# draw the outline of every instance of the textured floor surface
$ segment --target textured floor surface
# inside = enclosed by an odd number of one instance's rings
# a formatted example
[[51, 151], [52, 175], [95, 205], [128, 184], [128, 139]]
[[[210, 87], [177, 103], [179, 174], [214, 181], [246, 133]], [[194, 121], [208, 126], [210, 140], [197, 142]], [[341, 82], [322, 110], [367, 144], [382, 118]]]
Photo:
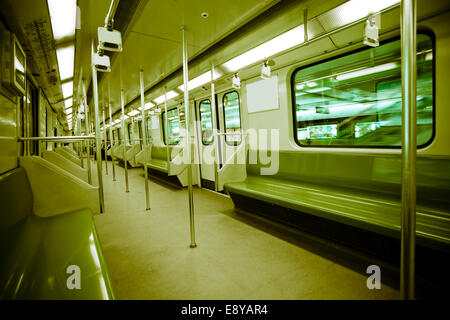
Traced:
[[129, 193], [125, 192], [124, 168], [116, 166], [116, 181], [112, 182], [112, 169], [109, 161], [109, 174], [104, 176], [105, 202], [105, 213], [94, 218], [110, 272], [119, 298], [124, 299], [398, 299], [398, 291], [383, 282], [380, 290], [368, 290], [366, 283], [368, 275], [364, 274], [368, 264], [354, 262], [352, 269], [341, 263], [342, 257], [334, 259], [330, 253], [322, 253], [320, 248], [298, 238], [293, 239], [267, 224], [249, 216], [235, 213], [230, 197], [202, 189], [194, 188], [195, 223], [197, 248], [189, 248], [190, 239], [189, 228], [188, 194], [186, 189], [178, 190], [157, 182], [149, 181], [151, 210], [146, 212], [143, 168], [129, 169]]

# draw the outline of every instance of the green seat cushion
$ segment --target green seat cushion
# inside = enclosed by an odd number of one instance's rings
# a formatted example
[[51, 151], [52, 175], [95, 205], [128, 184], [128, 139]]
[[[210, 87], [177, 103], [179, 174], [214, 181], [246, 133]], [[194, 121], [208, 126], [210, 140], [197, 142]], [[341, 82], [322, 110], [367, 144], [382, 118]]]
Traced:
[[[264, 176], [248, 175], [246, 181], [240, 182], [226, 183], [224, 187], [228, 193], [233, 193], [271, 203], [342, 223], [398, 238], [400, 229], [400, 203], [397, 197], [368, 191], [342, 187], [320, 185], [299, 181], [283, 179], [272, 176]], [[417, 206], [417, 236], [445, 243], [450, 243], [450, 231], [449, 216], [444, 209], [436, 208], [428, 208]]]
[[[41, 218], [31, 214], [21, 221], [21, 226], [9, 238], [10, 248], [2, 253], [2, 262], [0, 272], [0, 285], [1, 291], [0, 298], [13, 299], [110, 299], [115, 297], [111, 280], [106, 265], [91, 213], [87, 208], [48, 218]], [[66, 273], [67, 267], [74, 264], [80, 268], [81, 289], [68, 290], [67, 280], [70, 275]]]
[[147, 164], [148, 167], [156, 170], [164, 172], [168, 172], [168, 165], [166, 160], [152, 158]]

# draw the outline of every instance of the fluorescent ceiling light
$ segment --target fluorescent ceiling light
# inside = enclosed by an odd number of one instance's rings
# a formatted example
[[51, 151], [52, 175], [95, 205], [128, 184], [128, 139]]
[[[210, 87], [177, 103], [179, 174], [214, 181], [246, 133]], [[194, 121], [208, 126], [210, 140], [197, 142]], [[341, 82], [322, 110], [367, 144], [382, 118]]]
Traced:
[[73, 96], [73, 81], [68, 82], [64, 83], [60, 86], [62, 87], [63, 97], [66, 98]]
[[47, 0], [48, 4], [51, 21], [54, 39], [56, 41], [66, 38], [75, 36], [77, 8], [76, 4], [76, 0]]
[[60, 80], [63, 81], [67, 79], [72, 78], [74, 74], [74, 45], [69, 46], [61, 48], [56, 50], [57, 57], [60, 76]]
[[360, 0], [351, 0], [341, 5], [336, 8], [336, 19], [339, 20], [335, 22], [340, 25], [344, 25], [363, 18], [371, 14], [377, 13], [382, 10], [398, 3], [401, 0], [378, 0], [374, 1]]
[[[207, 83], [211, 82], [211, 72], [209, 71], [189, 81], [188, 82], [188, 90], [192, 90]], [[218, 79], [222, 74], [214, 70], [214, 80]], [[178, 87], [179, 90], [184, 91], [184, 84], [183, 84]]]
[[[144, 104], [144, 111], [149, 109], [155, 105], [151, 102], [148, 102]], [[137, 109], [142, 111], [142, 107], [140, 107]]]
[[[167, 97], [167, 101], [179, 95], [179, 94], [172, 90], [166, 93]], [[164, 94], [159, 97], [153, 100], [158, 104], [160, 104], [164, 102], [165, 101], [165, 97]]]
[[[230, 72], [235, 72], [247, 66], [270, 57], [278, 53], [300, 44], [304, 42], [304, 26], [300, 25], [242, 54], [224, 63], [222, 66]], [[392, 6], [401, 1], [399, 0], [379, 0], [375, 1], [359, 0], [351, 0], [336, 8], [336, 14], [332, 17], [339, 20], [338, 25], [344, 25], [365, 17], [373, 13], [376, 13], [384, 9]]]
[[133, 110], [127, 114], [130, 116], [134, 116], [140, 114], [140, 111], [138, 110]]
[[336, 80], [340, 81], [342, 80], [346, 80], [351, 78], [355, 78], [367, 75], [386, 71], [397, 68], [399, 64], [395, 63], [387, 63], [385, 64], [373, 67], [363, 69], [347, 73], [341, 74], [337, 76], [336, 75]]
[[64, 99], [65, 107], [66, 109], [72, 106], [73, 102], [73, 98], [69, 98], [65, 100]]
[[226, 68], [229, 72], [234, 72], [253, 63], [266, 59], [275, 54], [281, 52], [304, 42], [304, 28], [302, 24], [256, 47], [224, 63], [222, 67]]

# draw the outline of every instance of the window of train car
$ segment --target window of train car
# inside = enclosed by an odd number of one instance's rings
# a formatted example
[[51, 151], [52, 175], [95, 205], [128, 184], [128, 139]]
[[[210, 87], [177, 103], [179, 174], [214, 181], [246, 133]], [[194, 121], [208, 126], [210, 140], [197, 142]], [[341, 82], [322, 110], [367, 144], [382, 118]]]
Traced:
[[[225, 142], [229, 145], [238, 145], [241, 141], [241, 137], [240, 133], [241, 129], [240, 112], [240, 102], [239, 95], [237, 91], [232, 91], [227, 93], [223, 97], [223, 107], [225, 126]], [[234, 135], [231, 133], [236, 133]]]
[[130, 123], [132, 122], [128, 123], [127, 127], [128, 131], [129, 144], [133, 144], [134, 143], [133, 138], [133, 134], [132, 123]]
[[176, 108], [171, 110], [167, 111], [168, 117], [168, 126], [167, 130], [168, 134], [168, 137], [165, 136], [166, 115], [165, 110], [162, 114], [163, 133], [164, 139], [165, 144], [172, 145], [174, 145], [179, 144], [180, 140], [179, 133], [180, 135], [179, 128], [179, 119], [178, 108]]
[[200, 102], [199, 109], [202, 134], [202, 142], [204, 145], [208, 145], [212, 143], [214, 138], [213, 135], [213, 127], [212, 118], [211, 103], [209, 99], [207, 99]]
[[118, 138], [119, 145], [120, 144], [122, 144], [120, 130], [118, 127], [116, 130], [116, 135]]
[[152, 136], [151, 119], [150, 115], [149, 117], [146, 118], [147, 130], [147, 144], [150, 144], [150, 140]]
[[[292, 76], [292, 85], [295, 139], [300, 146], [367, 147], [401, 147], [401, 114], [402, 108], [401, 85], [401, 40], [393, 40], [374, 48], [359, 50], [328, 61], [297, 69]], [[433, 39], [429, 34], [419, 33], [417, 38], [417, 147], [423, 147], [432, 142], [434, 134], [434, 86]]]

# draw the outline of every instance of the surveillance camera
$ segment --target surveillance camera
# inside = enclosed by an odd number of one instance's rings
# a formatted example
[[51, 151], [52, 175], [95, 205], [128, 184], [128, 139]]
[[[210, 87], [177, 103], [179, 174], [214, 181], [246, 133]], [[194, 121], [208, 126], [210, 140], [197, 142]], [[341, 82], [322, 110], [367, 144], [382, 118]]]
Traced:
[[122, 40], [120, 31], [110, 29], [103, 27], [99, 27], [98, 29], [98, 33], [99, 49], [106, 51], [122, 52]]

